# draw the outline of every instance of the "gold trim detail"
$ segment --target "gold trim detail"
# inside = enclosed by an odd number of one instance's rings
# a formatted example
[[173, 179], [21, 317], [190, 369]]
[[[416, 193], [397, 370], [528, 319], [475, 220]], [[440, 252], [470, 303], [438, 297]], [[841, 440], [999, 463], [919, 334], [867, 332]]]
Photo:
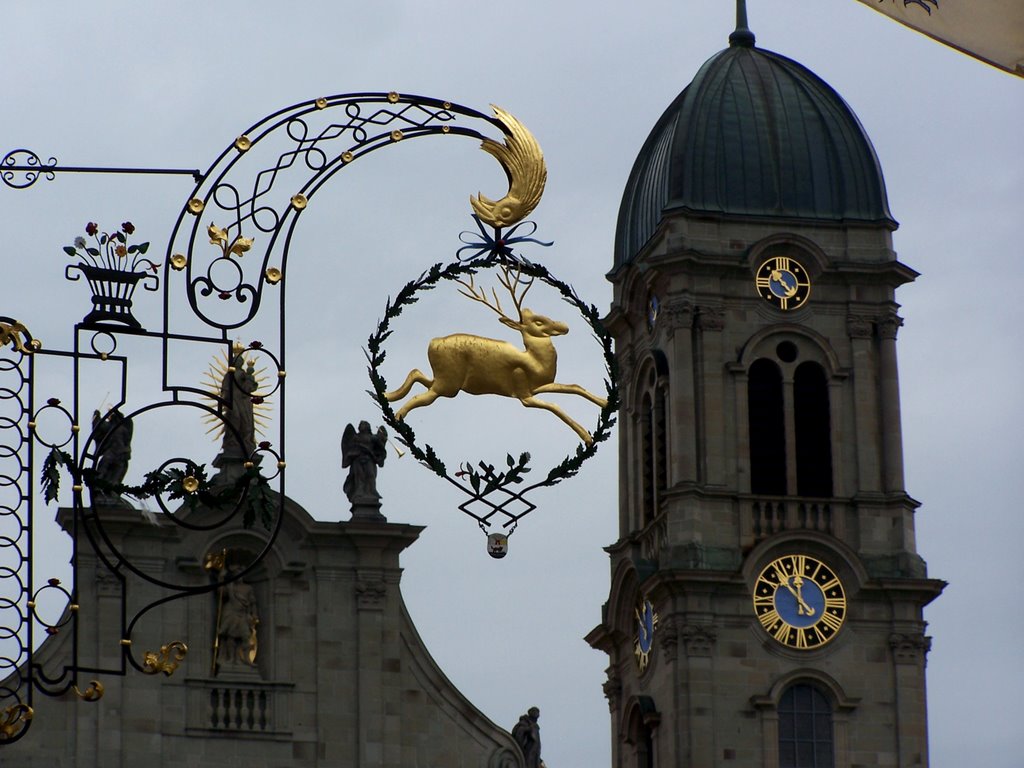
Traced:
[[274, 285], [282, 280], [283, 274], [279, 268], [273, 267], [268, 267], [265, 272], [265, 281], [269, 284]]
[[180, 271], [184, 270], [188, 263], [187, 257], [182, 254], [173, 254], [170, 260], [171, 268], [176, 271]]
[[184, 659], [188, 651], [187, 645], [181, 641], [174, 641], [162, 646], [158, 652], [146, 651], [143, 658], [143, 672], [147, 674], [156, 674], [161, 672], [167, 676], [171, 676]]
[[401, 141], [404, 137], [404, 133], [400, 130], [393, 130], [390, 135], [391, 140], [395, 142]]
[[121, 646], [126, 647], [130, 647], [132, 643], [131, 639], [127, 638], [122, 638], [119, 642]]
[[354, 154], [350, 151], [344, 151], [341, 156], [343, 162], [348, 163], [352, 162], [354, 159]]
[[[15, 349], [25, 354], [31, 354], [41, 348], [42, 344], [39, 340], [35, 339], [28, 340], [27, 345], [25, 342], [30, 334], [28, 330], [21, 322], [13, 321], [11, 324], [0, 322], [0, 347], [10, 344]], [[26, 340], [21, 339], [22, 334]]]
[[293, 208], [300, 211], [306, 208], [308, 203], [306, 196], [300, 193], [293, 196], [290, 201]]
[[187, 208], [190, 213], [194, 215], [199, 215], [205, 209], [205, 202], [198, 198], [191, 198], [187, 204]]
[[199, 482], [197, 478], [191, 475], [189, 475], [182, 479], [182, 488], [186, 493], [193, 494], [199, 489]]
[[397, 91], [392, 91], [388, 93], [387, 99], [389, 103], [394, 104], [398, 102], [400, 97]]
[[251, 148], [252, 144], [251, 140], [246, 135], [242, 135], [235, 139], [234, 145], [237, 150], [242, 153], [246, 152]]
[[450, 133], [450, 126], [446, 125], [445, 125], [441, 127], [442, 133], [446, 134]]
[[99, 680], [91, 680], [88, 688], [83, 691], [76, 685], [73, 686], [74, 693], [80, 697], [84, 701], [91, 702], [99, 700], [104, 695], [104, 686]]
[[0, 712], [0, 740], [8, 740], [12, 739], [33, 719], [34, 713], [33, 707], [20, 703], [9, 706]]
[[327, 99], [323, 97], [315, 99], [315, 105], [317, 109], [323, 109], [327, 107], [328, 103]]
[[546, 184], [547, 172], [542, 152], [536, 140], [526, 127], [513, 116], [495, 105], [490, 106], [501, 123], [506, 136], [504, 145], [486, 138], [481, 142], [481, 148], [496, 158], [504, 170], [509, 181], [509, 192], [496, 202], [479, 193], [470, 197], [471, 206], [478, 217], [495, 228], [509, 227], [522, 220], [532, 212], [539, 203]]

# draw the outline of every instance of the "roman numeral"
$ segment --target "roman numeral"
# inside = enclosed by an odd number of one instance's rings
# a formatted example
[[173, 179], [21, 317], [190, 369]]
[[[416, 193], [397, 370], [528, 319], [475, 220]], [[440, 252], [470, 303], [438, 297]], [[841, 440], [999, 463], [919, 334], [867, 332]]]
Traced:
[[805, 649], [809, 647], [807, 637], [804, 629], [796, 629], [796, 647], [799, 649]]
[[767, 277], [757, 277], [755, 281], [757, 287], [762, 288], [768, 288], [770, 284], [770, 279]]
[[836, 632], [842, 625], [842, 618], [826, 611], [822, 613], [821, 619], [819, 623], [823, 624]]
[[777, 623], [781, 622], [781, 617], [774, 608], [759, 615], [758, 618], [760, 622], [766, 631], [770, 631]]
[[782, 643], [786, 643], [790, 632], [790, 626], [782, 622], [779, 627], [772, 633], [776, 640]]
[[786, 257], [778, 257], [775, 261], [775, 265], [776, 269], [790, 271], [790, 259]]
[[826, 597], [825, 602], [825, 609], [828, 610], [830, 609], [845, 610], [845, 600], [842, 598], [838, 598]]

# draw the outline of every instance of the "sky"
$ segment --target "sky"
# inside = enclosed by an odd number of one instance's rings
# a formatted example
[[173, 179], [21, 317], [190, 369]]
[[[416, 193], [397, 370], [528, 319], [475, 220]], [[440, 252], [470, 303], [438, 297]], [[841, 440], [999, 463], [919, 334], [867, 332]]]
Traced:
[[[281, 108], [323, 95], [390, 90], [451, 100], [482, 111], [497, 103], [524, 122], [541, 143], [548, 165], [548, 188], [532, 219], [553, 247], [522, 250], [606, 311], [616, 214], [631, 164], [654, 122], [705, 60], [724, 47], [735, 20], [732, 3], [642, 0], [627, 4], [414, 2], [277, 4], [228, 1], [213, 3], [4, 3], [0, 69], [0, 154], [22, 146], [67, 165], [205, 168], [247, 127]], [[917, 544], [931, 575], [950, 584], [924, 613], [934, 642], [927, 662], [932, 767], [1017, 766], [1024, 741], [1015, 707], [1022, 682], [1019, 544], [1024, 528], [1016, 503], [1024, 495], [1021, 306], [1024, 172], [1019, 139], [1024, 116], [1024, 82], [911, 32], [854, 0], [749, 2], [749, 19], [759, 46], [795, 59], [816, 72], [848, 101], [872, 139], [886, 179], [899, 259], [922, 275], [897, 293], [905, 323], [898, 341], [907, 490], [918, 501]], [[540, 706], [545, 762], [552, 767], [608, 765], [611, 734], [602, 685], [607, 659], [581, 639], [599, 620], [610, 582], [605, 547], [618, 538], [614, 439], [572, 480], [530, 496], [539, 508], [522, 520], [504, 561], [488, 557], [477, 525], [456, 509], [462, 498], [409, 457], [390, 456], [378, 479], [388, 520], [428, 526], [404, 558], [403, 595], [423, 640], [448, 677], [491, 719], [509, 729], [529, 706]], [[469, 194], [502, 195], [504, 174], [470, 139], [444, 138], [402, 143], [355, 164], [317, 194], [296, 231], [286, 278], [288, 325], [287, 492], [320, 520], [347, 518], [338, 445], [345, 423], [380, 419], [368, 395], [363, 348], [390, 296], [432, 263], [453, 261], [460, 231], [471, 229]], [[72, 326], [89, 308], [84, 286], [62, 280], [67, 246], [89, 220], [110, 229], [129, 219], [161, 255], [193, 184], [188, 177], [65, 176], [19, 191], [0, 186], [0, 216], [6, 236], [1, 314], [21, 319], [50, 349], [70, 348]], [[454, 462], [522, 450], [534, 452], [539, 466], [572, 450], [575, 437], [554, 418], [481, 398], [462, 398], [424, 410], [415, 429]], [[388, 381], [421, 364], [432, 326], [499, 335], [494, 317], [451, 294], [446, 310], [408, 315], [389, 348]], [[560, 379], [599, 389], [602, 372], [586, 333], [577, 329], [560, 344]], [[217, 452], [202, 426], [157, 421], [141, 427], [207, 462]], [[130, 389], [136, 405], [155, 397], [156, 360], [140, 347]], [[138, 299], [138, 316], [159, 326], [159, 293]], [[136, 442], [132, 473], [163, 460]], [[55, 538], [40, 557], [58, 572], [66, 556]], [[200, 378], [209, 360], [184, 360], [180, 373]], [[66, 380], [55, 365], [50, 389], [65, 398]], [[547, 313], [571, 311], [538, 289]], [[582, 420], [597, 418], [586, 403], [572, 406]], [[93, 383], [98, 407], [104, 384]], [[559, 317], [580, 330], [579, 318]]]

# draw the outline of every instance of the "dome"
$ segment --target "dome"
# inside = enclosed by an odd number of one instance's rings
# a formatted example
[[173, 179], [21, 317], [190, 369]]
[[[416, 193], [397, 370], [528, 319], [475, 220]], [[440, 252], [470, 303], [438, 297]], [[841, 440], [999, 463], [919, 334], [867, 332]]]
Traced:
[[853, 111], [827, 83], [797, 62], [754, 46], [753, 34], [741, 28], [730, 36], [730, 46], [708, 60], [660, 118], [637, 157], [622, 199], [616, 235], [615, 267], [630, 262], [655, 232], [664, 212], [674, 210], [710, 215], [792, 218], [812, 221], [877, 223], [894, 229], [896, 225], [889, 211], [882, 173], [871, 142]]

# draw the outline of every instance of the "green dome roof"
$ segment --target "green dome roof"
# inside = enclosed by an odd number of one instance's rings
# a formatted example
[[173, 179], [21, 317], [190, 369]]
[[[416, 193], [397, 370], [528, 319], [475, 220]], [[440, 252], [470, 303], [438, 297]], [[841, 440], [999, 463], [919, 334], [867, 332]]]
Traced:
[[754, 47], [752, 33], [740, 29], [731, 36], [731, 46], [709, 59], [661, 117], [637, 157], [622, 199], [615, 243], [615, 267], [629, 263], [654, 233], [665, 211], [676, 210], [715, 215], [794, 218], [832, 222], [852, 221], [878, 223], [896, 228], [889, 210], [882, 173], [872, 145], [854, 112], [828, 84], [802, 65], [780, 55]]

